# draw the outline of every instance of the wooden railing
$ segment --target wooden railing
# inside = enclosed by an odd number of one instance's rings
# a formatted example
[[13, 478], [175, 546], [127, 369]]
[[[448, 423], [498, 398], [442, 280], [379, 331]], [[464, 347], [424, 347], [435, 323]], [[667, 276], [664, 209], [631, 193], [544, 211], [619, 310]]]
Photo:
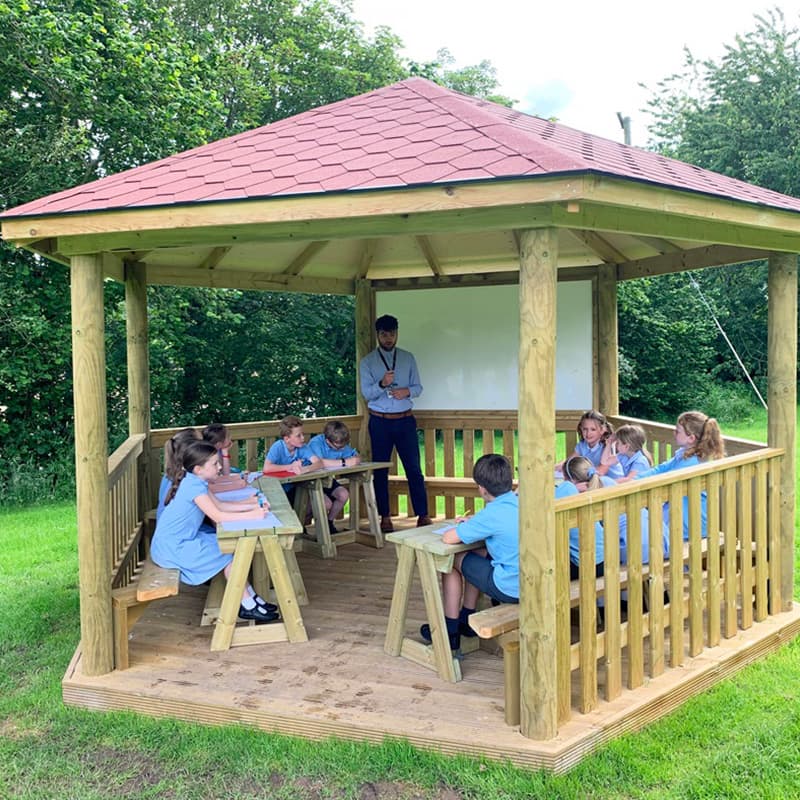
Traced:
[[113, 588], [126, 585], [130, 580], [138, 564], [139, 548], [144, 522], [144, 518], [139, 481], [140, 463], [146, 439], [145, 434], [138, 434], [129, 437], [108, 459], [108, 474], [109, 506], [108, 519], [112, 569], [111, 578]]
[[[635, 688], [663, 672], [667, 663], [674, 668], [703, 650], [780, 610], [779, 484], [783, 450], [764, 448], [758, 451], [730, 457], [700, 466], [556, 501], [557, 645], [559, 720], [569, 719], [577, 679], [578, 709], [584, 713], [596, 708], [601, 686], [608, 701], [620, 695], [624, 679], [628, 688]], [[593, 570], [582, 570], [579, 589], [580, 633], [578, 642], [570, 642], [569, 529], [577, 526], [583, 563], [594, 563], [596, 522], [601, 522], [604, 530], [604, 578], [596, 582]], [[627, 516], [628, 542], [627, 566], [620, 565], [619, 518], [623, 513]], [[668, 560], [665, 565], [661, 532], [665, 503], [669, 503]], [[649, 513], [649, 552], [643, 553], [641, 532], [642, 508]], [[684, 542], [683, 505], [688, 509], [688, 542]], [[604, 606], [602, 631], [596, 625], [598, 602]], [[626, 591], [627, 611], [623, 621], [620, 599]], [[701, 525], [704, 505], [708, 521]], [[627, 581], [619, 580], [622, 569]]]

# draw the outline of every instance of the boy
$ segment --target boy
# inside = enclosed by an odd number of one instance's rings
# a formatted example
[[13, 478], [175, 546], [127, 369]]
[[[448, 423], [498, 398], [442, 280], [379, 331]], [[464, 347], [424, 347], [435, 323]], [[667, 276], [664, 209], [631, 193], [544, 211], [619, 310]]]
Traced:
[[[308, 446], [304, 444], [303, 422], [297, 417], [290, 414], [279, 421], [279, 438], [270, 448], [266, 456], [263, 468], [264, 474], [268, 475], [274, 472], [284, 472], [288, 471], [298, 475], [321, 469], [323, 465], [321, 459], [315, 455]], [[291, 503], [293, 503], [296, 486], [289, 484], [284, 484], [284, 489]]]
[[[360, 463], [360, 457], [355, 449], [350, 446], [350, 432], [346, 425], [337, 419], [327, 423], [322, 434], [317, 435], [311, 439], [308, 446], [315, 455], [320, 458], [324, 467], [329, 468], [354, 466]], [[349, 498], [348, 490], [334, 479], [330, 487], [323, 489], [326, 497], [326, 504], [329, 529], [332, 535], [338, 532], [335, 526], [335, 520], [346, 504]]]
[[[441, 540], [447, 544], [468, 543], [484, 540], [486, 547], [456, 554], [453, 571], [442, 576], [445, 618], [451, 649], [459, 651], [461, 635], [476, 636], [468, 624], [468, 616], [475, 611], [480, 592], [484, 592], [495, 601], [502, 603], [519, 603], [519, 497], [512, 490], [512, 469], [509, 461], [501, 455], [489, 454], [478, 459], [474, 466], [473, 477], [486, 506], [471, 519], [461, 518], [456, 526], [445, 531]], [[430, 626], [426, 624], [419, 629], [423, 640], [431, 641]]]

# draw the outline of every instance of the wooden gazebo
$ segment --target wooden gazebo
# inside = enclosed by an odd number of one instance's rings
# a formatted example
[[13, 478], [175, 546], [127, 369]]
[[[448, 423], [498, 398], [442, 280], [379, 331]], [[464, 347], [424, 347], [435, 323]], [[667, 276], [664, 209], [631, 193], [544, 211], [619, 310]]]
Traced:
[[[522, 736], [551, 748], [571, 717], [569, 679], [569, 639], [560, 634], [560, 535], [571, 522], [587, 532], [613, 501], [630, 512], [663, 496], [721, 497], [713, 524], [732, 533], [726, 553], [753, 549], [735, 596], [726, 592], [719, 574], [700, 565], [699, 548], [685, 565], [691, 577], [685, 608], [654, 611], [623, 629], [611, 613], [602, 645], [585, 646], [574, 659], [582, 672], [579, 711], [597, 709], [597, 688], [590, 689], [591, 662], [641, 635], [642, 619], [652, 643], [664, 634], [663, 621], [691, 632], [690, 659], [719, 645], [719, 607], [723, 604], [722, 637], [730, 641], [748, 633], [735, 659], [681, 698], [774, 648], [800, 630], [800, 612], [793, 604], [795, 473], [797, 254], [800, 250], [800, 200], [441, 88], [423, 79], [414, 78], [14, 208], [1, 216], [3, 239], [71, 268], [81, 625], [80, 676], [108, 688], [115, 669], [110, 591], [135, 568], [130, 539], [151, 503], [149, 475], [159, 469], [156, 455], [169, 432], [151, 432], [148, 350], [147, 286], [180, 285], [355, 295], [358, 359], [371, 350], [376, 291], [519, 283], [519, 405], [507, 415], [519, 445], [521, 585], [520, 625]], [[618, 416], [616, 283], [639, 277], [761, 259], [769, 260], [769, 431], [766, 449], [729, 442], [732, 458], [690, 474], [616, 488], [600, 499], [584, 496], [555, 507], [552, 489], [555, 433], [574, 429], [575, 413], [554, 407], [556, 281], [592, 280], [595, 309], [595, 405]], [[129, 426], [131, 439], [109, 459], [107, 442], [103, 302], [103, 281], [109, 278], [125, 283], [128, 325]], [[273, 431], [267, 423], [233, 426], [254, 460], [256, 441]], [[532, 764], [565, 765], [552, 755], [519, 756], [499, 745], [490, 753]], [[620, 697], [619, 674], [610, 668], [605, 686], [607, 700]], [[664, 650], [652, 658], [653, 679], [663, 670]], [[123, 498], [113, 492], [129, 462]], [[355, 726], [337, 734], [377, 738]], [[670, 666], [685, 660], [673, 640]], [[651, 437], [668, 441], [667, 432], [650, 425]], [[628, 686], [638, 687], [634, 657]], [[587, 753], [602, 736], [575, 749]], [[740, 569], [723, 555], [718, 566]], [[360, 399], [354, 427], [366, 411]], [[660, 713], [647, 711], [632, 726]], [[331, 732], [316, 725], [308, 736]], [[618, 720], [607, 735], [626, 729]]]

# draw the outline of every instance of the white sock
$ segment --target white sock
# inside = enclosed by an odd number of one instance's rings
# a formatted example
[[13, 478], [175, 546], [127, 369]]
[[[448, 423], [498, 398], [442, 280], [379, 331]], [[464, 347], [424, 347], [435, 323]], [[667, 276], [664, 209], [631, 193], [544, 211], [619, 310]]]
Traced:
[[240, 604], [247, 610], [252, 610], [256, 605], [255, 600], [249, 596], [244, 596]]

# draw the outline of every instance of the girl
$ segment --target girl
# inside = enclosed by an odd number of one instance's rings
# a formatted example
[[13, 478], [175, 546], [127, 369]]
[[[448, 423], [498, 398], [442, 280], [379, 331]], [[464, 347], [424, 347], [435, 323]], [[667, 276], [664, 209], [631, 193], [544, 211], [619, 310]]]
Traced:
[[230, 475], [232, 471], [238, 471], [232, 469], [231, 464], [230, 449], [232, 445], [232, 441], [228, 433], [226, 426], [220, 423], [213, 423], [206, 426], [202, 433], [202, 438], [216, 447], [220, 461], [221, 469], [221, 474], [224, 476]]
[[175, 433], [164, 445], [164, 471], [159, 488], [158, 503], [155, 519], [159, 519], [164, 509], [166, 497], [170, 489], [175, 482], [178, 474], [182, 469], [183, 452], [188, 444], [201, 439], [201, 435], [198, 430], [191, 428], [185, 428]]
[[594, 467], [599, 470], [601, 475], [606, 473], [608, 468], [601, 465], [601, 459], [606, 442], [613, 433], [613, 428], [602, 413], [596, 410], [589, 410], [582, 415], [576, 428], [579, 439], [574, 449], [573, 456], [582, 456], [589, 459]]
[[608, 476], [619, 482], [624, 482], [635, 478], [638, 473], [649, 470], [653, 465], [653, 459], [646, 447], [646, 435], [644, 430], [640, 425], [628, 424], [620, 427], [607, 441], [603, 451], [601, 466], [606, 466]]
[[[564, 480], [555, 490], [556, 499], [573, 495], [577, 493], [615, 485], [615, 480], [600, 474], [588, 458], [581, 456], [572, 456], [564, 462], [563, 468]], [[579, 528], [570, 528], [569, 535], [570, 565], [570, 580], [576, 580], [579, 575]], [[604, 533], [602, 523], [598, 520], [595, 524], [595, 572], [598, 577], [603, 574], [604, 548]]]
[[[267, 508], [260, 508], [256, 499], [240, 502], [227, 502], [216, 500], [208, 490], [208, 481], [217, 476], [219, 465], [216, 448], [207, 442], [193, 441], [185, 446], [182, 456], [182, 463], [166, 496], [164, 511], [158, 520], [151, 546], [151, 559], [160, 567], [180, 569], [180, 580], [191, 585], [200, 585], [222, 571], [228, 576], [232, 559], [231, 554], [221, 554], [214, 531], [203, 530], [202, 524], [205, 516], [216, 522], [240, 519], [244, 512], [250, 519], [266, 516]], [[270, 623], [278, 619], [277, 607], [264, 601], [247, 583], [240, 606], [239, 618]]]
[[[636, 475], [637, 479], [659, 475], [672, 471], [698, 465], [702, 463], [724, 457], [724, 445], [720, 428], [716, 420], [699, 411], [686, 411], [678, 417], [675, 429], [675, 442], [678, 449], [670, 460]], [[704, 539], [707, 534], [707, 511], [706, 494], [703, 490], [701, 494], [701, 535]], [[689, 534], [689, 506], [688, 497], [683, 497], [683, 539], [688, 542]], [[669, 503], [664, 503], [664, 526], [668, 530], [669, 516]]]

